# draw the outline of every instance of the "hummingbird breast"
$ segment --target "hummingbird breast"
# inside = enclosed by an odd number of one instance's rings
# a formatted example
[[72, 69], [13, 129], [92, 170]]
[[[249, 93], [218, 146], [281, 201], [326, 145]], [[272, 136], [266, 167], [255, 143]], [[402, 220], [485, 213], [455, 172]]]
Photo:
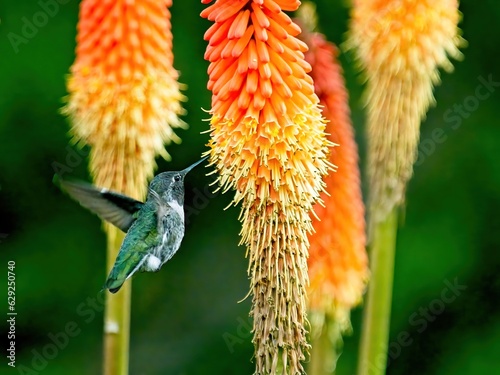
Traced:
[[[160, 261], [158, 269], [165, 263], [172, 258], [179, 248], [184, 235], [184, 215], [183, 208], [177, 204], [178, 207], [169, 203], [169, 206], [159, 211], [158, 220], [158, 233], [161, 239], [159, 245], [154, 250], [152, 255]], [[153, 258], [147, 260], [146, 268], [149, 264], [151, 268], [155, 267], [158, 261]]]

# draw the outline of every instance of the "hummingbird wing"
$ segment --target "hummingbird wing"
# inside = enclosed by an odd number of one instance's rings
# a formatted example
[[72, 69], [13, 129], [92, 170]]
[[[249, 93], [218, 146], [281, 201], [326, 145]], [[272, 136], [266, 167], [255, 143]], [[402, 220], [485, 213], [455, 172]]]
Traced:
[[105, 283], [104, 288], [109, 289], [111, 293], [116, 293], [121, 287], [123, 283], [137, 271], [139, 270], [150, 254], [161, 242], [161, 237], [158, 232], [157, 217], [156, 209], [153, 207], [148, 207], [148, 209], [140, 210], [137, 220], [133, 223], [128, 232], [121, 247], [114, 265]]
[[83, 206], [99, 216], [100, 218], [109, 222], [126, 233], [136, 219], [137, 213], [143, 205], [143, 203], [121, 194], [109, 190], [104, 188], [99, 188], [89, 184], [64, 180], [59, 175], [54, 175], [54, 183], [59, 186], [62, 190], [66, 192]]

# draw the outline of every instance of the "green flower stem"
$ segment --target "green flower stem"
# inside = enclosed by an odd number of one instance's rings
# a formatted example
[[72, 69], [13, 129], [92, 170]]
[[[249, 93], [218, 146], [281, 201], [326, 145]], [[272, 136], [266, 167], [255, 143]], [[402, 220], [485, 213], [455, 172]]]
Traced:
[[360, 353], [358, 364], [358, 375], [384, 375], [386, 369], [391, 309], [395, 251], [396, 246], [397, 220], [397, 213], [398, 207], [395, 207], [385, 220], [374, 225], [373, 236], [370, 251], [371, 277], [368, 289], [367, 302], [364, 311]]
[[[326, 317], [324, 322], [320, 327], [316, 327], [322, 331], [312, 336], [311, 343], [310, 360], [308, 364], [307, 373], [309, 375], [331, 375], [335, 373], [335, 369], [339, 354], [337, 349], [341, 342], [341, 336], [339, 326], [330, 318]], [[312, 330], [314, 334], [314, 326]]]
[[[131, 290], [131, 280], [128, 280], [122, 287], [118, 293], [112, 294], [106, 291], [106, 299], [104, 325], [104, 360], [103, 375], [128, 375], [129, 353], [130, 310]], [[108, 236], [108, 246], [107, 257], [108, 271], [112, 267], [119, 249], [123, 240], [123, 234], [119, 232], [116, 228], [108, 227], [106, 232]]]

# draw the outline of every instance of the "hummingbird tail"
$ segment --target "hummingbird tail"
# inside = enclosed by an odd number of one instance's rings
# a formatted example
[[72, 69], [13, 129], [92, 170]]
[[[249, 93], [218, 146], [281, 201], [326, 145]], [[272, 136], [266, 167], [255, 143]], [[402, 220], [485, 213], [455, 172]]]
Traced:
[[113, 294], [119, 291], [125, 281], [133, 275], [137, 271], [140, 269], [144, 262], [148, 257], [143, 255], [142, 259], [135, 257], [131, 258], [129, 257], [122, 260], [118, 258], [105, 283], [104, 288], [109, 290]]
[[119, 291], [119, 290], [121, 287], [121, 285], [119, 286], [118, 287], [109, 289], [109, 291], [113, 294], [114, 294]]
[[112, 294], [114, 294], [119, 291], [123, 284], [125, 280], [118, 280], [116, 279], [108, 278], [104, 286], [104, 289], [108, 289]]

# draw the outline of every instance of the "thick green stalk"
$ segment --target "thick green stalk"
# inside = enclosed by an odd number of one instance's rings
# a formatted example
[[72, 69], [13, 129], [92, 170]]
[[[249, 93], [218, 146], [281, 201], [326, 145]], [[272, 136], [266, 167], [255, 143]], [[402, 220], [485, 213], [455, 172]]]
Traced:
[[370, 250], [371, 277], [368, 289], [367, 302], [364, 311], [360, 353], [358, 364], [358, 375], [384, 375], [386, 369], [391, 309], [393, 281], [397, 226], [397, 213], [398, 207], [395, 207], [385, 220], [374, 225], [373, 229]]
[[[339, 356], [338, 348], [341, 343], [342, 338], [339, 325], [330, 318], [326, 317], [324, 323], [317, 327], [312, 326], [312, 332], [310, 358], [308, 365], [307, 372], [308, 375], [331, 375], [335, 373], [336, 364]], [[320, 333], [316, 331], [320, 329]]]
[[[129, 351], [130, 309], [131, 291], [131, 280], [128, 280], [116, 294], [112, 294], [106, 291], [106, 299], [104, 323], [104, 360], [103, 375], [128, 375]], [[113, 227], [107, 224], [106, 231], [108, 238], [107, 264], [108, 272], [113, 265], [123, 240], [123, 234]]]

